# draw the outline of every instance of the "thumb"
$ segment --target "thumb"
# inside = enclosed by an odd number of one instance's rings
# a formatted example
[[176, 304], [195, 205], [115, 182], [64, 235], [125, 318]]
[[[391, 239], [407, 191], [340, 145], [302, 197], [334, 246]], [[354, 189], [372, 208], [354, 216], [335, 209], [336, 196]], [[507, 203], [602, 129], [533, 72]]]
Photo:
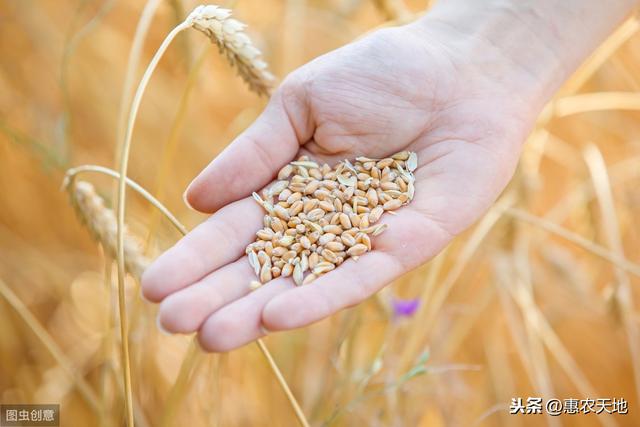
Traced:
[[186, 201], [195, 209], [204, 212], [212, 212], [227, 204], [245, 197], [270, 182], [279, 169], [294, 158], [301, 145], [312, 137], [313, 129], [309, 120], [308, 106], [302, 84], [294, 83], [289, 77], [275, 93], [261, 115], [201, 172], [190, 184], [185, 194]]

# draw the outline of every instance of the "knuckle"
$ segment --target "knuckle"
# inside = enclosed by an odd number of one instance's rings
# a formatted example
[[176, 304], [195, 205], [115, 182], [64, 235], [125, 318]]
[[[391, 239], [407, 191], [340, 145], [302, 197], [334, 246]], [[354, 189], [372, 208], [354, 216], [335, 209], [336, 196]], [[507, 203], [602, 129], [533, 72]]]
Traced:
[[280, 90], [279, 91], [281, 95], [286, 98], [290, 97], [294, 97], [298, 95], [299, 91], [305, 86], [305, 82], [304, 73], [298, 71], [294, 71], [285, 77], [285, 78], [280, 86]]
[[277, 96], [284, 105], [284, 106], [289, 108], [293, 106], [303, 104], [307, 94], [313, 85], [314, 80], [309, 77], [309, 73], [304, 72], [303, 68], [289, 74], [281, 84], [276, 97], [274, 98], [274, 102], [277, 102]]

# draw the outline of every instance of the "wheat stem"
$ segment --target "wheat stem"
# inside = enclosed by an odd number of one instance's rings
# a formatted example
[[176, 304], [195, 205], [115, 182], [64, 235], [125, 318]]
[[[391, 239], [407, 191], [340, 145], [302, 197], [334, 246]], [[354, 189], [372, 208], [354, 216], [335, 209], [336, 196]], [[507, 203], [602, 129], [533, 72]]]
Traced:
[[[620, 226], [616, 215], [610, 179], [604, 159], [599, 149], [595, 145], [591, 144], [586, 147], [584, 154], [585, 161], [589, 170], [602, 216], [603, 227], [607, 243], [613, 255], [621, 259], [626, 259], [623, 246], [622, 238], [620, 234]], [[639, 332], [635, 316], [630, 279], [619, 266], [618, 266], [615, 270], [616, 281], [614, 297], [619, 309], [621, 310], [623, 323], [625, 328], [631, 357], [635, 386], [636, 396], [640, 398], [640, 364], [638, 363], [640, 352], [638, 341]]]
[[113, 347], [112, 334], [113, 316], [112, 303], [112, 279], [111, 274], [113, 261], [110, 255], [103, 249], [104, 267], [104, 284], [109, 301], [107, 314], [105, 317], [105, 323], [104, 336], [102, 339], [103, 364], [100, 375], [100, 390], [103, 414], [101, 415], [100, 424], [104, 427], [108, 427], [111, 423], [110, 415], [106, 408], [109, 406], [108, 394], [109, 374], [112, 367], [112, 351]]
[[120, 154], [124, 137], [125, 125], [128, 111], [127, 108], [131, 100], [132, 92], [135, 79], [135, 73], [138, 68], [146, 36], [148, 32], [154, 16], [162, 0], [148, 0], [145, 5], [140, 17], [137, 25], [127, 61], [127, 67], [118, 112], [117, 137], [116, 141], [117, 147], [115, 152]]
[[604, 259], [610, 262], [616, 266], [636, 276], [640, 277], [640, 265], [629, 261], [625, 258], [621, 257], [601, 246], [559, 225], [516, 208], [509, 208], [504, 213], [519, 220], [527, 222], [544, 230], [552, 233], [581, 247], [587, 251]]
[[88, 404], [97, 414], [101, 414], [102, 410], [98, 398], [89, 385], [74, 367], [62, 350], [48, 332], [31, 312], [2, 279], [0, 279], [0, 293], [19, 315], [61, 367], [76, 383], [78, 390]]
[[173, 386], [169, 392], [166, 406], [161, 417], [160, 426], [164, 427], [168, 427], [172, 426], [174, 417], [182, 399], [181, 398], [186, 389], [190, 375], [193, 371], [199, 356], [197, 341], [193, 338], [190, 343]]
[[438, 314], [456, 282], [486, 237], [505, 212], [514, 202], [514, 192], [509, 192], [502, 197], [485, 215], [475, 228], [457, 257], [456, 262], [434, 292], [429, 305], [425, 307], [424, 317], [420, 317], [422, 328], [423, 331], [430, 332], [436, 320]]
[[620, 47], [634, 35], [640, 28], [640, 21], [637, 15], [634, 14], [623, 23], [600, 45], [574, 74], [572, 78], [566, 82], [560, 93], [562, 95], [572, 94], [578, 92], [584, 85]]
[[300, 423], [304, 427], [309, 427], [309, 424], [305, 416], [296, 399], [279, 369], [275, 361], [264, 343], [261, 339], [257, 339], [257, 344], [263, 354], [267, 360], [272, 370], [291, 404]]
[[173, 29], [165, 39], [147, 67], [135, 93], [129, 113], [129, 116], [120, 158], [117, 212], [117, 242], [118, 302], [120, 321], [120, 329], [122, 345], [122, 362], [124, 374], [125, 408], [127, 415], [127, 425], [131, 427], [134, 425], [133, 412], [133, 402], [131, 380], [131, 366], [129, 354], [128, 335], [128, 322], [124, 289], [125, 264], [124, 253], [124, 226], [125, 204], [126, 176], [133, 129], [143, 94], [154, 70], [173, 39], [182, 31], [188, 27], [185, 23], [181, 23]]
[[[189, 73], [185, 87], [179, 103], [177, 111], [170, 130], [169, 135], [162, 151], [159, 169], [155, 186], [155, 192], [159, 200], [164, 198], [165, 192], [165, 177], [167, 177], [171, 164], [171, 159], [176, 155], [176, 151], [179, 146], [179, 136], [187, 114], [189, 101], [196, 85], [198, 73], [204, 64], [210, 46], [207, 46], [199, 56]], [[149, 228], [146, 240], [146, 247], [149, 248], [152, 237], [157, 229], [161, 217], [155, 210], [150, 220]]]
[[561, 118], [582, 113], [601, 111], [610, 111], [614, 112], [627, 111], [635, 111], [640, 110], [640, 97], [638, 93], [617, 91], [608, 91], [604, 92], [598, 92], [586, 93], [558, 98], [549, 107], [552, 115], [556, 118]]
[[374, 0], [373, 2], [378, 9], [385, 17], [388, 20], [400, 22], [408, 21], [411, 15], [410, 11], [407, 7], [403, 0]]

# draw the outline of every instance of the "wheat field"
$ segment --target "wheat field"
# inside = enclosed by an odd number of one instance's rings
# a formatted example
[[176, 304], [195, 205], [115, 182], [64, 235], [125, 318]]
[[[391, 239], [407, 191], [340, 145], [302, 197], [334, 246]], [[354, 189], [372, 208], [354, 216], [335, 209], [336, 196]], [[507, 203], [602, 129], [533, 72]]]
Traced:
[[[260, 343], [223, 354], [203, 354], [188, 336], [168, 336], [156, 329], [156, 307], [141, 299], [137, 277], [146, 264], [206, 217], [184, 206], [182, 192], [191, 179], [261, 112], [271, 77], [277, 82], [291, 70], [378, 27], [408, 22], [430, 6], [428, 0], [241, 0], [221, 2], [242, 22], [266, 65], [249, 49], [224, 52], [196, 31], [182, 31], [165, 50], [140, 105], [126, 176], [141, 187], [128, 187], [123, 267], [130, 273], [119, 284], [117, 228], [118, 169], [129, 104], [138, 81], [167, 34], [199, 4], [191, 0], [0, 0], [0, 404], [60, 403], [61, 426], [174, 426], [294, 426], [304, 421], [313, 426], [631, 426], [640, 425], [640, 333], [639, 328], [640, 216], [640, 21], [635, 16], [626, 21], [569, 80], [541, 115], [528, 140], [514, 179], [488, 213], [433, 260], [400, 279], [363, 304], [304, 329], [267, 336]], [[574, 399], [625, 398], [629, 414], [509, 415], [512, 398]], [[71, 186], [62, 186], [68, 168], [79, 168]], [[167, 208], [164, 213], [148, 201], [152, 197]], [[125, 319], [118, 308], [125, 301]], [[129, 339], [123, 345], [122, 325]]]

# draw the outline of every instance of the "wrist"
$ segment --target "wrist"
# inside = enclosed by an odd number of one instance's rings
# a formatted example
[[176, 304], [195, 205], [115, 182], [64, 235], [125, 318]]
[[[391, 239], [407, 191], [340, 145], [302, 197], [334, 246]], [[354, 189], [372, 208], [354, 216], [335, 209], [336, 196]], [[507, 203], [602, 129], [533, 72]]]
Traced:
[[609, 2], [577, 0], [566, 0], [562, 2], [547, 0], [471, 0], [440, 0], [428, 14], [411, 25], [428, 37], [438, 33], [437, 38], [446, 45], [454, 57], [466, 64], [471, 64], [479, 72], [520, 97], [534, 109], [540, 109], [584, 60], [629, 13], [633, 8], [636, 0], [613, 0]]

